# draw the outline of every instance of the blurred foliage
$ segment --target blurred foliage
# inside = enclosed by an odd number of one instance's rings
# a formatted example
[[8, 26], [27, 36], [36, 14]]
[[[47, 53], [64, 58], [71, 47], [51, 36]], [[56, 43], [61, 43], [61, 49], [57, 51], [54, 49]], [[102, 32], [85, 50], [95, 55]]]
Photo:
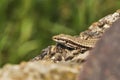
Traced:
[[120, 0], [72, 0], [0, 0], [0, 66], [1, 66], [6, 63], [18, 63], [22, 60], [28, 60], [39, 54], [41, 50], [49, 45], [53, 44], [53, 42], [51, 39], [52, 36], [60, 33], [64, 33], [74, 35], [79, 35], [79, 33], [87, 28], [92, 22], [96, 21], [101, 18], [108, 14], [112, 13], [120, 7]]

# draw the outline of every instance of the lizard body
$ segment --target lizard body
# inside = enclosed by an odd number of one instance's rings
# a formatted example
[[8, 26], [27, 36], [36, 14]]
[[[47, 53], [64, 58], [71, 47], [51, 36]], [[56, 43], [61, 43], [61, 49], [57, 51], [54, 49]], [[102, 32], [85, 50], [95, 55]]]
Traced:
[[62, 44], [68, 47], [74, 48], [78, 48], [82, 46], [85, 47], [90, 47], [90, 48], [94, 47], [95, 44], [98, 39], [87, 39], [89, 40], [82, 39], [79, 37], [73, 36], [62, 34], [54, 36], [53, 35], [53, 40], [57, 42], [58, 43]]

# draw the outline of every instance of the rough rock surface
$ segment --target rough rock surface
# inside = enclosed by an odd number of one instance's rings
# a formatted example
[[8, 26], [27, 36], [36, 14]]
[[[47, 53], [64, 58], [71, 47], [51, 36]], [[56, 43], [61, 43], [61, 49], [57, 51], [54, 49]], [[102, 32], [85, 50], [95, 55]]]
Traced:
[[105, 33], [98, 43], [97, 42], [96, 48], [93, 49], [93, 51], [91, 51], [91, 55], [88, 58], [86, 64], [85, 64], [79, 80], [120, 80], [120, 33], [119, 35], [120, 31], [120, 19], [118, 20], [113, 24], [109, 30], [105, 32]]
[[65, 79], [70, 80], [75, 80], [75, 78], [77, 78], [80, 68], [81, 67], [76, 64], [72, 63], [57, 63], [59, 64], [52, 63], [48, 61], [35, 61], [37, 62], [32, 63], [34, 62], [22, 62], [22, 63], [18, 65], [14, 65], [14, 66], [9, 64], [5, 65], [3, 69], [0, 70], [0, 80], [67, 80]]

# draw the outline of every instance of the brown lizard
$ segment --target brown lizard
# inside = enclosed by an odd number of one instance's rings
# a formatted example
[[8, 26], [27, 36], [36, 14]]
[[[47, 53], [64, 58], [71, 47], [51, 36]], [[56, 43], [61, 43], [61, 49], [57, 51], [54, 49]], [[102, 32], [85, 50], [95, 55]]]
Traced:
[[82, 39], [79, 37], [73, 36], [62, 34], [54, 36], [53, 37], [52, 39], [58, 43], [59, 43], [66, 46], [67, 47], [74, 48], [78, 48], [82, 46], [83, 47], [87, 47], [91, 48], [94, 47], [94, 46], [97, 40], [98, 42], [98, 39], [90, 39], [86, 40]]

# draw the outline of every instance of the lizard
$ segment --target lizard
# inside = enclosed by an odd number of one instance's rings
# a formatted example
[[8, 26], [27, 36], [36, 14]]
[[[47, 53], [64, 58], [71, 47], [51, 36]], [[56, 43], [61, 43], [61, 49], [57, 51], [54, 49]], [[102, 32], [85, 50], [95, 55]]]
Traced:
[[[82, 32], [79, 32], [81, 33], [77, 36], [74, 36], [63, 34], [53, 36], [52, 38], [57, 44], [58, 45], [51, 46], [45, 50], [42, 51], [40, 56], [35, 57], [35, 60], [33, 58], [33, 61], [39, 60], [40, 57], [41, 60], [46, 59], [46, 57], [51, 59], [52, 58], [55, 62], [59, 60], [60, 61], [64, 61], [64, 60], [66, 61], [77, 60], [82, 58], [78, 57], [78, 58], [76, 57], [82, 54], [86, 54], [88, 51], [88, 54], [90, 49], [91, 51], [92, 47], [93, 49], [96, 43], [102, 36], [105, 31], [110, 28], [112, 23], [116, 21], [116, 20], [120, 18], [120, 10], [118, 10], [114, 13], [104, 17], [96, 22], [95, 22], [91, 25], [90, 25], [88, 29]], [[65, 59], [60, 60], [59, 57], [58, 53], [59, 54]]]
[[81, 37], [67, 35], [65, 34], [58, 34], [60, 35], [56, 35], [51, 38], [58, 43], [59, 43], [67, 47], [73, 48], [76, 49], [81, 47], [85, 47], [92, 48], [95, 46], [96, 41], [98, 41], [98, 39], [97, 38], [93, 39], [89, 39], [87, 40], [79, 38]]

